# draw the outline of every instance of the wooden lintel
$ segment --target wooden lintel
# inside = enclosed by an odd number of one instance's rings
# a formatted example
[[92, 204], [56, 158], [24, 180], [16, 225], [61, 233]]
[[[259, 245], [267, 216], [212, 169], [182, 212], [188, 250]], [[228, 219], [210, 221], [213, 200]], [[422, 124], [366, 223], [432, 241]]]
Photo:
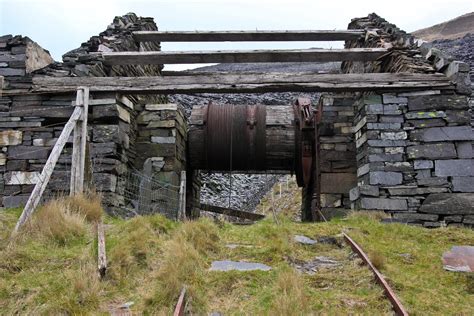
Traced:
[[144, 42], [227, 42], [272, 41], [339, 41], [354, 40], [366, 34], [366, 30], [274, 30], [270, 31], [262, 30], [260, 31], [164, 31], [139, 31], [133, 32], [134, 37], [137, 41]]
[[[341, 92], [364, 91], [407, 91], [453, 89], [453, 84], [447, 77], [441, 74], [386, 73], [336, 74], [294, 73], [209, 73], [205, 74], [199, 73], [194, 75], [189, 73], [184, 76], [122, 77], [34, 77], [32, 93], [63, 93], [75, 91], [79, 86], [89, 86], [91, 92], [112, 92], [138, 94], [165, 94], [188, 93], [241, 93], [282, 92], [288, 91], [301, 92]], [[8, 90], [4, 90], [4, 95], [8, 94]]]
[[96, 53], [98, 56], [103, 58], [105, 63], [112, 65], [133, 65], [156, 64], [184, 64], [207, 63], [250, 63], [273, 62], [323, 62], [346, 61], [375, 61], [389, 51], [383, 48], [352, 48], [350, 49], [310, 49], [288, 50], [252, 50], [230, 51], [157, 51]]
[[261, 214], [253, 213], [245, 211], [234, 209], [216, 206], [214, 205], [205, 204], [201, 204], [200, 208], [205, 211], [237, 217], [244, 219], [252, 220], [254, 221], [263, 219], [265, 216]]

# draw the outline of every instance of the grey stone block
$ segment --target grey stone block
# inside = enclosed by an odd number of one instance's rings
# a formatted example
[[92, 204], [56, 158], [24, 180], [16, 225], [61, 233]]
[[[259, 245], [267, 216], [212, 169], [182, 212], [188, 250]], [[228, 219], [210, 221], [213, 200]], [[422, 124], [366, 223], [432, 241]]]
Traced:
[[446, 110], [446, 117], [443, 119], [451, 125], [455, 124], [456, 125], [467, 125], [470, 123], [471, 119], [471, 115], [468, 110]]
[[25, 69], [17, 68], [0, 68], [0, 76], [8, 77], [13, 76], [25, 76], [26, 72], [25, 73]]
[[377, 198], [361, 198], [360, 202], [360, 206], [362, 209], [373, 210], [384, 210], [388, 211], [395, 210], [406, 211], [408, 208], [406, 199], [399, 199]]
[[39, 159], [46, 159], [49, 155], [51, 148], [47, 147], [27, 146], [17, 145], [19, 146], [13, 146], [9, 147], [8, 152], [8, 159], [32, 160]]
[[411, 140], [428, 142], [447, 141], [463, 141], [474, 140], [474, 132], [470, 126], [450, 126], [446, 127], [439, 127], [429, 128], [413, 131], [410, 135]]
[[369, 155], [368, 158], [369, 162], [388, 162], [403, 161], [403, 154], [371, 154], [373, 155]]
[[399, 213], [395, 213], [393, 214], [393, 218], [407, 223], [421, 222], [428, 221], [437, 221], [439, 217], [439, 215], [432, 214], [428, 214], [412, 213], [401, 212]]
[[455, 192], [474, 192], [474, 177], [454, 177], [452, 178], [453, 190]]
[[473, 145], [473, 143], [471, 142], [458, 142], [457, 144], [456, 142], [456, 147], [457, 153], [459, 158], [470, 159], [470, 158], [474, 158]]
[[464, 216], [463, 221], [464, 224], [470, 225], [474, 225], [474, 215], [467, 215], [469, 216]]
[[366, 113], [369, 114], [383, 114], [384, 111], [383, 104], [370, 104], [366, 106]]
[[458, 223], [462, 222], [462, 216], [460, 215], [452, 215], [450, 216], [446, 216], [442, 219], [447, 223]]
[[405, 172], [413, 171], [413, 165], [409, 162], [400, 161], [398, 162], [385, 162], [385, 166], [383, 170], [386, 171]]
[[403, 177], [402, 173], [396, 172], [395, 172], [373, 171], [375, 172], [369, 172], [369, 181], [371, 185], [378, 185], [376, 184], [385, 185], [398, 185], [402, 183], [403, 181]]
[[389, 194], [392, 195], [407, 196], [422, 195], [434, 193], [443, 193], [448, 192], [448, 188], [440, 187], [435, 187], [421, 188], [413, 186], [399, 186], [401, 187], [388, 188]]
[[3, 197], [3, 207], [8, 208], [13, 208], [20, 207], [24, 206], [27, 202], [29, 197], [29, 195], [17, 195], [15, 196], [7, 196]]
[[452, 95], [429, 95], [427, 96], [423, 96], [409, 97], [408, 102], [408, 107], [410, 111], [431, 110], [448, 109], [446, 108], [457, 109], [468, 109], [468, 100], [466, 96]]
[[450, 215], [453, 214], [464, 214], [469, 215], [474, 214], [474, 194], [468, 193], [435, 193], [429, 195], [425, 200], [419, 210], [421, 213], [444, 214]]
[[101, 143], [114, 142], [119, 142], [119, 126], [117, 125], [99, 125], [95, 124], [92, 130], [93, 140], [95, 142]]
[[100, 191], [115, 192], [117, 183], [117, 178], [115, 175], [104, 173], [95, 173], [94, 172], [93, 177], [94, 184], [97, 190]]
[[387, 104], [383, 106], [383, 114], [386, 115], [398, 115], [402, 114], [402, 108], [405, 107], [398, 104]]
[[387, 104], [388, 103], [400, 103], [405, 104], [408, 102], [408, 98], [406, 97], [399, 97], [395, 95], [391, 94], [383, 94], [383, 103]]
[[419, 186], [429, 186], [427, 187], [436, 186], [441, 186], [446, 187], [449, 185], [447, 177], [426, 177], [428, 178], [423, 178], [417, 179], [417, 182]]
[[416, 112], [409, 112], [405, 113], [405, 117], [408, 119], [429, 119], [440, 118], [444, 118], [446, 117], [446, 113], [443, 111], [428, 111], [426, 112], [420, 111]]
[[367, 123], [367, 129], [372, 130], [397, 130], [401, 129], [401, 124], [399, 123]]
[[439, 127], [446, 126], [446, 121], [442, 119], [421, 119], [417, 120], [407, 120], [405, 126], [419, 128]]
[[434, 165], [433, 161], [429, 160], [415, 160], [414, 163], [414, 168], [415, 170], [422, 169], [430, 169], [434, 167]]
[[457, 159], [453, 160], [435, 160], [435, 176], [459, 176], [461, 177], [474, 176], [474, 159]]
[[436, 144], [430, 144], [411, 146], [407, 147], [407, 154], [409, 159], [443, 159], [456, 158], [457, 156], [454, 144], [450, 143], [438, 143]]
[[405, 120], [406, 119], [402, 116], [404, 115], [390, 115], [392, 116], [381, 115], [379, 118], [379, 122], [384, 123], [403, 123]]
[[368, 140], [367, 142], [369, 146], [378, 147], [400, 147], [408, 145], [406, 144], [408, 143], [404, 140]]
[[403, 131], [398, 131], [400, 132], [382, 132], [380, 135], [382, 140], [403, 140], [407, 139], [407, 132]]

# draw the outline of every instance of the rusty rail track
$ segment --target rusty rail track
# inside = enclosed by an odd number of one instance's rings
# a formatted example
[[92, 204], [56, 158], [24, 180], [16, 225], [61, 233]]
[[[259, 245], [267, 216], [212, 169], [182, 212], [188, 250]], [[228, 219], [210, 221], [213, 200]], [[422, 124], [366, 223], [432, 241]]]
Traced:
[[408, 316], [407, 312], [400, 301], [383, 276], [378, 270], [372, 263], [367, 255], [357, 243], [345, 233], [343, 233], [344, 238], [346, 242], [348, 242], [351, 247], [369, 267], [372, 271], [378, 284], [383, 287], [385, 295], [390, 301], [394, 310], [397, 315]]

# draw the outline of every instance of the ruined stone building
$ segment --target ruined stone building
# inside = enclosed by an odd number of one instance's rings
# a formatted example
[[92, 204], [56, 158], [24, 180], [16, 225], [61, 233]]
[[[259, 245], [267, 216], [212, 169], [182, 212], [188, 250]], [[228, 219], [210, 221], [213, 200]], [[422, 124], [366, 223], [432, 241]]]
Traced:
[[[321, 174], [321, 208], [328, 213], [344, 209], [387, 211], [398, 221], [422, 224], [427, 227], [437, 227], [444, 223], [474, 225], [474, 163], [471, 89], [468, 64], [454, 60], [443, 52], [418, 43], [413, 37], [373, 13], [367, 17], [352, 19], [348, 30], [366, 30], [365, 36], [345, 42], [345, 48], [385, 48], [389, 52], [375, 61], [341, 63], [342, 74], [391, 73], [432, 74], [435, 79], [430, 87], [417, 88], [417, 82], [393, 90], [389, 84], [383, 89], [360, 91], [355, 88], [342, 93], [324, 93], [314, 106], [322, 105], [322, 117], [319, 126], [319, 166]], [[65, 54], [62, 62], [54, 62], [47, 52], [28, 37], [7, 35], [0, 37], [0, 74], [3, 78], [3, 88], [0, 100], [0, 200], [3, 207], [16, 207], [25, 203], [58, 135], [74, 108], [75, 94], [71, 92], [48, 92], [41, 78], [55, 78], [58, 87], [64, 77], [136, 77], [161, 76], [162, 65], [109, 65], [96, 52], [160, 51], [159, 42], [136, 42], [131, 32], [158, 30], [153, 20], [129, 14], [117, 18], [101, 34], [92, 37], [78, 48]], [[196, 171], [187, 168], [190, 164], [187, 150], [188, 120], [182, 105], [169, 103], [160, 93], [145, 95], [91, 90], [88, 133], [93, 182], [104, 198], [109, 213], [126, 216], [175, 208], [181, 171], [188, 170], [187, 196], [188, 216], [197, 216], [199, 207], [199, 178]], [[68, 191], [71, 149], [69, 144], [62, 155], [48, 187], [48, 197]], [[149, 176], [152, 180], [145, 189], [162, 193], [155, 202], [153, 195], [145, 201], [130, 198], [131, 194], [139, 195], [144, 183], [133, 178], [138, 174]], [[149, 206], [156, 202], [158, 207]]]

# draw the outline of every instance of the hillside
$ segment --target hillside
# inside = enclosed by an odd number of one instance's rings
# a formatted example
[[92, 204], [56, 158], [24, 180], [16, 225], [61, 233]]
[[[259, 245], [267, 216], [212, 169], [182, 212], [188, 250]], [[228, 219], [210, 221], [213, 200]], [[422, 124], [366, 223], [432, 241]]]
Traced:
[[448, 39], [451, 40], [457, 39], [462, 37], [469, 33], [474, 33], [474, 12], [473, 12], [458, 17], [454, 19], [429, 27], [412, 32], [411, 33], [415, 36], [426, 41], [430, 42], [436, 40]]

